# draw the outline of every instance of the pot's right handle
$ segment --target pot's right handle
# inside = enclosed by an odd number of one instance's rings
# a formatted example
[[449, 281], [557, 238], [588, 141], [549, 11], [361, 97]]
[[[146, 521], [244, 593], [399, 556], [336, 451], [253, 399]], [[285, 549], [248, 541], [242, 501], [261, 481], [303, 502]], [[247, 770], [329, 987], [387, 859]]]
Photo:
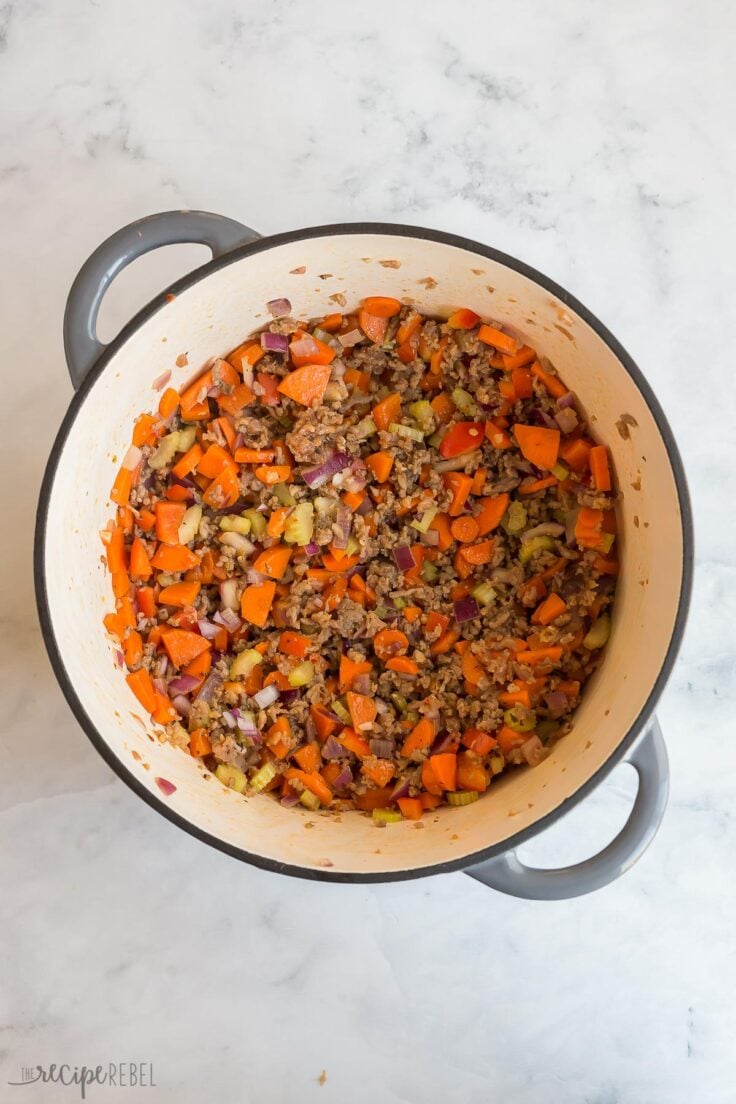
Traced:
[[261, 236], [255, 231], [231, 219], [208, 212], [180, 210], [158, 213], [133, 222], [114, 233], [95, 250], [83, 265], [73, 283], [67, 301], [64, 319], [64, 345], [69, 372], [75, 389], [79, 388], [90, 369], [105, 349], [105, 345], [97, 339], [96, 324], [101, 301], [112, 280], [130, 263], [151, 250], [165, 245], [195, 243], [209, 246], [215, 258], [239, 246], [257, 239]]
[[519, 898], [535, 900], [561, 900], [593, 892], [615, 880], [636, 862], [656, 835], [666, 807], [669, 785], [669, 773], [666, 749], [658, 722], [653, 718], [644, 736], [624, 760], [635, 766], [639, 779], [638, 790], [630, 816], [621, 832], [603, 851], [578, 865], [554, 869], [539, 869], [525, 866], [513, 850], [465, 871], [489, 887]]

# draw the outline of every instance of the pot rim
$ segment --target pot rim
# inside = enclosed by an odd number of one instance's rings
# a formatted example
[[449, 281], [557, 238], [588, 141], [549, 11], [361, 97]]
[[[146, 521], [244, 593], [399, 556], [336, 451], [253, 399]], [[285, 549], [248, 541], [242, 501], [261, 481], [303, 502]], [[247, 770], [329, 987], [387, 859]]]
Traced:
[[[465, 237], [425, 227], [381, 222], [358, 222], [321, 225], [258, 238], [200, 266], [168, 287], [137, 312], [100, 356], [71, 400], [52, 447], [40, 490], [35, 527], [33, 567], [37, 609], [45, 645], [53, 669], [68, 705], [97, 752], [134, 793], [170, 822], [201, 841], [234, 858], [265, 870], [313, 881], [362, 884], [400, 881], [463, 870], [512, 850], [542, 832], [589, 795], [621, 761], [643, 731], [672, 671], [682, 641], [690, 604], [693, 577], [694, 537], [691, 503], [684, 469], [673, 433], [656, 396], [638, 365], [603, 323], [576, 298], [550, 278], [515, 257]], [[195, 825], [146, 788], [112, 750], [89, 717], [69, 677], [53, 629], [45, 578], [45, 553], [48, 510], [60, 456], [83, 402], [107, 365], [136, 330], [167, 304], [167, 296], [185, 291], [231, 263], [278, 246], [312, 238], [360, 234], [418, 238], [460, 248], [511, 268], [550, 292], [588, 324], [617, 357], [637, 387], [649, 409], [665, 444], [676, 487], [681, 520], [683, 564], [677, 611], [670, 640], [658, 675], [640, 712], [622, 740], [598, 770], [554, 810], [507, 839], [476, 852], [436, 864], [382, 872], [341, 872], [284, 863], [234, 846]]]

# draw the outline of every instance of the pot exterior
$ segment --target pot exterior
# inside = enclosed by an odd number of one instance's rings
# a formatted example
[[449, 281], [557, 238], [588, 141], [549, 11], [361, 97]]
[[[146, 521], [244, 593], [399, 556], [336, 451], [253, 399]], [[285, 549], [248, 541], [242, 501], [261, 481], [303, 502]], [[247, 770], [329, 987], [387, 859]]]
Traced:
[[[137, 792], [176, 823], [223, 850], [261, 866], [307, 877], [375, 881], [425, 875], [462, 867], [500, 853], [540, 830], [588, 792], [626, 753], [648, 719], [673, 662], [684, 624], [690, 586], [692, 539], [687, 493], [677, 450], [661, 410], [636, 366], [600, 323], [556, 285], [516, 261], [476, 243], [419, 228], [355, 225], [318, 228], [264, 239], [237, 250], [185, 278], [143, 310], [103, 354], [75, 398], [55, 444], [43, 486], [37, 527], [36, 576], [41, 618], [53, 665], [78, 719], [104, 757]], [[268, 319], [266, 301], [288, 295], [297, 318], [315, 316], [378, 292], [414, 302], [426, 313], [441, 315], [461, 305], [504, 325], [550, 358], [587, 411], [595, 434], [610, 447], [622, 496], [620, 514], [622, 572], [606, 659], [586, 691], [572, 730], [541, 765], [498, 782], [484, 799], [462, 810], [441, 809], [417, 825], [407, 821], [380, 832], [363, 816], [321, 817], [254, 796], [245, 799], [224, 788], [196, 761], [160, 741], [126, 686], [101, 622], [113, 599], [96, 535], [113, 513], [108, 493], [138, 412], [158, 403], [152, 382], [170, 369], [174, 388], [186, 384], [212, 356], [223, 355]], [[173, 783], [176, 791], [164, 797], [158, 779]]]

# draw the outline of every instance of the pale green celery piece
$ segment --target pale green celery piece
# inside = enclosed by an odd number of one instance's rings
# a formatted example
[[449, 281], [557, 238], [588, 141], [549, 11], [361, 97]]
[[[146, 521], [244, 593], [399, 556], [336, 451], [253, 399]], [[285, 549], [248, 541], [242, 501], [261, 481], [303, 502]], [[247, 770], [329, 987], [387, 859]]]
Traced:
[[292, 512], [286, 520], [283, 537], [286, 542], [303, 547], [311, 541], [314, 529], [314, 508], [311, 502], [305, 501], [295, 506]]
[[421, 533], [426, 533], [429, 529], [432, 522], [439, 511], [438, 507], [428, 507], [421, 516], [413, 520], [410, 525]]
[[177, 431], [178, 435], [177, 452], [186, 452], [194, 445], [196, 437], [196, 426], [192, 425], [188, 425], [182, 428]]
[[471, 804], [478, 800], [480, 795], [477, 791], [452, 791], [446, 793], [446, 797], [449, 804], [453, 806], [463, 806]]
[[388, 607], [380, 605], [375, 608], [375, 614], [379, 619], [384, 620], [389, 612]]
[[220, 518], [219, 523], [220, 529], [224, 532], [234, 532], [245, 536], [250, 533], [252, 525], [250, 518], [238, 515], [227, 515]]
[[599, 546], [599, 550], [606, 554], [611, 550], [616, 539], [615, 534], [607, 533], [602, 533], [600, 539]]
[[420, 717], [419, 713], [414, 710], [409, 710], [405, 715], [406, 720], [415, 724], [419, 721]]
[[534, 730], [536, 722], [536, 715], [531, 711], [527, 711], [523, 714], [517, 711], [515, 706], [504, 711], [504, 720], [506, 725], [515, 731], [521, 733], [530, 732]]
[[265, 516], [253, 507], [244, 511], [242, 516], [250, 520], [251, 526], [251, 534], [256, 540], [260, 540], [266, 533], [267, 523]]
[[401, 813], [397, 810], [382, 808], [377, 808], [372, 810], [372, 817], [375, 823], [382, 826], [391, 823], [400, 822], [403, 818]]
[[318, 327], [315, 327], [312, 332], [314, 338], [326, 344], [330, 344], [334, 336]]
[[299, 796], [300, 803], [311, 811], [317, 811], [320, 807], [320, 802], [316, 795], [305, 788]]
[[189, 544], [197, 535], [202, 516], [203, 510], [200, 505], [192, 505], [186, 510], [179, 527], [178, 534], [179, 542], [184, 545]]
[[496, 599], [497, 593], [493, 586], [488, 582], [482, 582], [475, 587], [471, 592], [473, 597], [482, 605], [489, 605]]
[[410, 404], [408, 410], [409, 414], [412, 418], [420, 427], [426, 431], [433, 423], [434, 415], [431, 405], [428, 400], [421, 400]]
[[554, 540], [549, 536], [541, 535], [522, 542], [519, 554], [520, 563], [526, 563], [534, 557], [537, 553], [544, 551], [554, 551], [556, 547]]
[[312, 681], [315, 671], [314, 664], [308, 661], [304, 661], [292, 669], [288, 676], [289, 684], [293, 687], [299, 687], [307, 685]]
[[552, 719], [542, 719], [537, 725], [536, 730], [536, 734], [543, 743], [546, 742], [559, 731], [560, 725]]
[[159, 585], [163, 587], [175, 584], [180, 581], [178, 576], [164, 572], [160, 572], [156, 577], [156, 580]]
[[439, 574], [439, 570], [433, 562], [427, 560], [423, 564], [420, 573], [425, 582], [430, 583], [435, 581]]
[[174, 722], [172, 726], [171, 741], [176, 746], [182, 745], [184, 746], [188, 746], [190, 733], [178, 722]]
[[349, 712], [343, 703], [338, 700], [334, 700], [331, 705], [331, 709], [344, 723], [349, 724], [351, 723], [351, 718]]
[[408, 605], [408, 600], [401, 596], [397, 596], [392, 599], [392, 601], [394, 608], [400, 610], [404, 608]]
[[420, 429], [409, 425], [398, 423], [390, 423], [389, 428], [389, 432], [408, 439], [421, 443], [424, 439], [424, 432]]
[[273, 761], [266, 761], [250, 780], [249, 785], [255, 792], [259, 792], [265, 788], [277, 775], [278, 769]]
[[229, 678], [233, 680], [247, 677], [254, 668], [263, 662], [263, 657], [259, 652], [254, 649], [246, 649], [237, 654], [230, 667]]
[[554, 475], [560, 482], [564, 482], [568, 477], [570, 473], [569, 469], [565, 465], [558, 461], [550, 470], [552, 475]]
[[462, 413], [468, 415], [475, 415], [478, 409], [474, 399], [470, 393], [460, 388], [456, 388], [451, 392], [451, 397], [457, 409]]
[[148, 466], [154, 470], [159, 470], [170, 464], [178, 450], [179, 432], [175, 431], [162, 438], [156, 450], [148, 459]]
[[593, 650], [601, 648], [605, 645], [609, 638], [611, 629], [611, 622], [609, 614], [605, 613], [600, 616], [593, 624], [583, 640], [583, 645], [586, 649]]
[[349, 557], [353, 555], [358, 551], [360, 546], [358, 540], [352, 536], [348, 539], [348, 543], [345, 552], [346, 556]]
[[283, 483], [280, 483], [273, 486], [272, 491], [282, 507], [295, 506], [296, 501], [287, 485]]
[[496, 775], [502, 772], [505, 766], [505, 760], [503, 754], [496, 754], [489, 760], [489, 764], [492, 775]]
[[404, 713], [408, 706], [408, 701], [404, 696], [393, 691], [390, 696], [393, 703], [399, 711], [399, 712]]
[[434, 448], [438, 448], [441, 442], [444, 435], [444, 431], [438, 431], [429, 436], [428, 443]]
[[239, 793], [243, 793], [245, 789], [247, 781], [245, 774], [239, 769], [229, 764], [219, 763], [216, 768], [215, 775], [226, 787]]
[[377, 432], [377, 427], [372, 417], [366, 416], [357, 423], [354, 428], [354, 432], [358, 440], [364, 440], [371, 436]]
[[526, 507], [520, 502], [516, 501], [512, 501], [505, 515], [503, 526], [508, 531], [512, 533], [521, 532], [527, 524], [528, 517]]

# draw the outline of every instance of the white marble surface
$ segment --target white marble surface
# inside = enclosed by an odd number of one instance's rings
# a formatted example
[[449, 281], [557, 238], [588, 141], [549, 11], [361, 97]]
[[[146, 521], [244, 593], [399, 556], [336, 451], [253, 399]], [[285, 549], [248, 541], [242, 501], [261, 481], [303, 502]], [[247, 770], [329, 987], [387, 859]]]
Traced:
[[[725, 1104], [736, 1097], [734, 1049], [736, 784], [734, 639], [736, 574], [733, 519], [720, 503], [733, 478], [734, 223], [730, 209], [736, 163], [732, 124], [734, 9], [726, 0], [589, 4], [579, 0], [511, 5], [467, 0], [358, 4], [293, 2], [13, 0], [0, 6], [0, 371], [3, 383], [3, 479], [2, 634], [3, 725], [0, 734], [0, 1100], [77, 1100], [76, 1091], [5, 1087], [25, 1064], [139, 1059], [154, 1062], [157, 1090], [139, 1090], [142, 1098], [176, 1102], [511, 1102], [522, 1104]], [[469, 235], [523, 257], [577, 294], [613, 329], [648, 374], [672, 422], [689, 472], [697, 522], [699, 564], [691, 622], [681, 657], [660, 708], [672, 762], [672, 799], [662, 830], [644, 860], [620, 882], [585, 900], [543, 905], [503, 898], [460, 874], [374, 888], [314, 885], [263, 874], [207, 849], [148, 810], [100, 761], [66, 707], [44, 654], [31, 594], [32, 519], [45, 457], [71, 395], [60, 339], [64, 298], [78, 265], [105, 235], [139, 215], [182, 205], [220, 211], [268, 232], [333, 221], [377, 218], [423, 224]], [[609, 838], [628, 810], [633, 783], [624, 767], [593, 798], [523, 853], [550, 864], [582, 857]], [[203, 256], [201, 249], [177, 248], [129, 269], [106, 303], [103, 335], [110, 336], [137, 306]], [[117, 1098], [110, 1089], [90, 1091], [93, 1101]]]

